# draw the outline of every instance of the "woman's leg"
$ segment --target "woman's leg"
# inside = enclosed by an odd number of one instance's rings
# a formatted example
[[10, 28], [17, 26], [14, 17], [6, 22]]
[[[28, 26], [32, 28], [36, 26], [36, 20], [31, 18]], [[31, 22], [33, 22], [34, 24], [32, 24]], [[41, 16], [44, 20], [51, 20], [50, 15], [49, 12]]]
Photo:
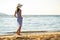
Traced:
[[21, 26], [20, 25], [17, 31], [17, 34], [20, 35], [21, 30]]
[[18, 35], [20, 35], [22, 24], [22, 19], [18, 19], [19, 26], [17, 32]]

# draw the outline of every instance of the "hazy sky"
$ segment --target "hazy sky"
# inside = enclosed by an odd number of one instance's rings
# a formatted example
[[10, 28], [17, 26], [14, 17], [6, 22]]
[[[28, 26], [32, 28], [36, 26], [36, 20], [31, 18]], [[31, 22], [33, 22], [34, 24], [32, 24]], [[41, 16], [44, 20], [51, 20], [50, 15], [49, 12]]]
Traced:
[[10, 15], [14, 14], [15, 8], [16, 10], [16, 6], [19, 2], [20, 3], [23, 5], [21, 9], [22, 9], [22, 15], [31, 15], [29, 14], [34, 15], [54, 15], [52, 14], [56, 15], [60, 14], [60, 0], [0, 0], [0, 12], [5, 13]]

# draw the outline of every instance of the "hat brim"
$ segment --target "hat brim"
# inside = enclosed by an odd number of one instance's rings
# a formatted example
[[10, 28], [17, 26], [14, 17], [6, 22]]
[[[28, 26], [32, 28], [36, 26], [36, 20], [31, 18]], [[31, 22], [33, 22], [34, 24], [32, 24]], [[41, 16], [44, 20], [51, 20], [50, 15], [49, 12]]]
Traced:
[[23, 5], [19, 5], [16, 7], [21, 7]]

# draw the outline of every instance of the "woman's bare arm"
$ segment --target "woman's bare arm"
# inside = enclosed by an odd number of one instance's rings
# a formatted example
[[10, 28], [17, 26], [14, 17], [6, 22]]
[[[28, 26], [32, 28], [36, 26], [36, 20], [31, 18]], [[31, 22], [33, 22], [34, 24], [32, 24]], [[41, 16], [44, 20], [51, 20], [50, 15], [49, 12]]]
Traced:
[[16, 12], [15, 10], [14, 16], [16, 17]]

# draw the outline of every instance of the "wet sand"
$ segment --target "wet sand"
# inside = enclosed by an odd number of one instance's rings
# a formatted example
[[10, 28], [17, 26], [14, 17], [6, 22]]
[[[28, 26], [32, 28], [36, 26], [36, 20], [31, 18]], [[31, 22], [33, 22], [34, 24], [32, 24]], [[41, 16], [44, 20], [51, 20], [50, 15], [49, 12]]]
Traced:
[[21, 35], [12, 34], [8, 35], [10, 34], [4, 35], [0, 35], [0, 40], [60, 40], [60, 32], [53, 32], [41, 31], [33, 31], [29, 32], [31, 31], [27, 31], [25, 32], [21, 32]]

